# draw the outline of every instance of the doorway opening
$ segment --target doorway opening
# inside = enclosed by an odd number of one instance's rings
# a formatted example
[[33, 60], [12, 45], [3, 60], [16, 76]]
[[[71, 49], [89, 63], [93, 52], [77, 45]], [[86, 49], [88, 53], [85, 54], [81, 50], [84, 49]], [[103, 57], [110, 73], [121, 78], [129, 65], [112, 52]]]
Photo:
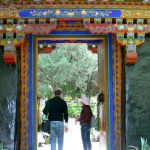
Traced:
[[[63, 93], [63, 97], [66, 101], [68, 106], [69, 120], [69, 131], [65, 134], [64, 145], [65, 150], [69, 149], [71, 145], [76, 149], [82, 149], [82, 144], [80, 132], [80, 124], [75, 125], [75, 117], [80, 115], [81, 108], [77, 100], [83, 96], [89, 97], [90, 101], [90, 105], [94, 114], [97, 116], [97, 107], [96, 109], [97, 101], [97, 94], [99, 93], [98, 70], [98, 55], [89, 50], [92, 48], [96, 50], [98, 44], [93, 43], [87, 44], [89, 43], [64, 43], [52, 43], [49, 41], [39, 41], [38, 49], [39, 53], [38, 58], [38, 93], [37, 91], [38, 97], [38, 110], [39, 114], [37, 139], [38, 139], [38, 150], [46, 149], [50, 149], [50, 142], [49, 137], [50, 135], [46, 133], [41, 130], [41, 125], [42, 121], [46, 119], [44, 114], [42, 112], [43, 109], [47, 100], [53, 97], [54, 90], [61, 89]], [[91, 137], [92, 145], [93, 149], [99, 149], [99, 129], [91, 129]]]

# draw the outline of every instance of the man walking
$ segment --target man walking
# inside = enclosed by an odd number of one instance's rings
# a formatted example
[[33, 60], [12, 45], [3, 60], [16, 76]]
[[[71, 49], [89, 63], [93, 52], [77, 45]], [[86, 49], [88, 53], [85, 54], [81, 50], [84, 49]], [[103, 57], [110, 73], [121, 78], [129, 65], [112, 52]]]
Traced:
[[[51, 146], [51, 150], [56, 150], [56, 142], [58, 139], [58, 150], [63, 150], [64, 136], [64, 127], [66, 132], [67, 130], [68, 132], [68, 110], [66, 102], [61, 98], [61, 92], [60, 90], [56, 90], [55, 93], [55, 97], [47, 101], [46, 105], [43, 111], [44, 114], [47, 115], [50, 122], [50, 138]], [[65, 126], [64, 123], [64, 119], [65, 121]]]

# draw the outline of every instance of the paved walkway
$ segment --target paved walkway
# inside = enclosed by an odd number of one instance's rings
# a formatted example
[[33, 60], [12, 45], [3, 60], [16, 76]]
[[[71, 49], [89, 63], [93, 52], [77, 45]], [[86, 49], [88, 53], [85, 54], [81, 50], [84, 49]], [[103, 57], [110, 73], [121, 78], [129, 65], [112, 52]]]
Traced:
[[[80, 126], [79, 124], [75, 125], [75, 123], [74, 119], [70, 119], [69, 122], [69, 126], [68, 124], [69, 130], [66, 134], [65, 132], [64, 146], [64, 150], [83, 150], [81, 138], [80, 131]], [[99, 150], [99, 142], [92, 142], [92, 150]], [[43, 147], [39, 147], [38, 150], [50, 150], [50, 145], [43, 145]]]

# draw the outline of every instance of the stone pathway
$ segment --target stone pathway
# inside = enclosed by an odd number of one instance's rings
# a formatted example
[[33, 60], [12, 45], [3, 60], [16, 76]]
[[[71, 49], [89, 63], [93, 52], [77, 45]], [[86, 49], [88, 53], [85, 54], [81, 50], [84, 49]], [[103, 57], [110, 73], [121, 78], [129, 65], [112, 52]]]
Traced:
[[[66, 134], [65, 132], [64, 146], [64, 150], [83, 150], [81, 138], [80, 131], [80, 126], [79, 124], [75, 125], [75, 123], [74, 119], [70, 119], [69, 122], [69, 126], [68, 124], [69, 130]], [[101, 149], [99, 147], [99, 142], [92, 142], [92, 150], [97, 150]], [[43, 145], [42, 147], [38, 147], [38, 150], [50, 150], [50, 145]]]

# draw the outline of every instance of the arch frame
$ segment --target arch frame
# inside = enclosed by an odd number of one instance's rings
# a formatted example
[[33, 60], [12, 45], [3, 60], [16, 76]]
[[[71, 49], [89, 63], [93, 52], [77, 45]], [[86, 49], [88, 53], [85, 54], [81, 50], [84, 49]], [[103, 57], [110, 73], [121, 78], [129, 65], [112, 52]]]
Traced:
[[[116, 113], [122, 109], [120, 104], [116, 99], [121, 99], [121, 61], [118, 61], [118, 59], [121, 60], [121, 52], [114, 36], [110, 34], [108, 35], [80, 35], [72, 35], [74, 36], [66, 35], [68, 36], [61, 35], [55, 36], [57, 35], [34, 35], [30, 34], [26, 40], [24, 47], [21, 48], [21, 58], [20, 87], [21, 119], [21, 127], [20, 125], [21, 134], [19, 138], [20, 142], [19, 149], [37, 149], [37, 109], [36, 105], [37, 101], [36, 97], [37, 93], [37, 80], [38, 64], [37, 66], [38, 58], [38, 41], [47, 39], [56, 40], [56, 44], [58, 39], [75, 40], [79, 39], [82, 40], [92, 40], [99, 39], [101, 42], [100, 47], [98, 52], [99, 74], [99, 92], [104, 91], [105, 99], [106, 103], [105, 104], [105, 126], [102, 130], [105, 134], [107, 149], [110, 150], [116, 150], [120, 148], [122, 144], [122, 137], [121, 132], [122, 128], [121, 125], [122, 115], [120, 111], [119, 118]], [[119, 65], [120, 68], [115, 68]], [[116, 91], [119, 91], [119, 96]], [[119, 125], [117, 122], [119, 119]], [[120, 127], [118, 130], [118, 125]], [[119, 104], [119, 108], [117, 107]], [[116, 46], [118, 49], [117, 51]]]

